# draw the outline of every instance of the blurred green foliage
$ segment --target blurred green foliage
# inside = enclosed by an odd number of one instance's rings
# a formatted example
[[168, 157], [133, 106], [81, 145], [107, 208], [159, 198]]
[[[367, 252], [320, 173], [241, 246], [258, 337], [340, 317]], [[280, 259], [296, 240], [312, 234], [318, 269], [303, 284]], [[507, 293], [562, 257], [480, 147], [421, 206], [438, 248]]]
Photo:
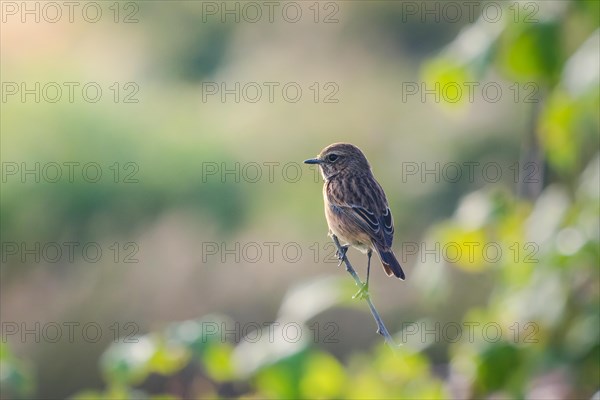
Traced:
[[4, 398], [27, 398], [33, 395], [35, 391], [35, 381], [31, 366], [22, 360], [17, 359], [11, 352], [6, 343], [0, 343], [0, 389], [1, 387], [0, 395]]
[[[292, 346], [288, 343], [267, 343], [273, 351], [248, 368], [253, 346], [206, 335], [202, 324], [232, 321], [229, 316], [209, 314], [198, 320], [185, 320], [137, 337], [135, 342], [119, 341], [108, 346], [99, 363], [105, 389], [79, 391], [74, 399], [277, 398], [399, 398], [442, 399], [452, 397], [479, 398], [544, 398], [550, 389], [563, 398], [589, 398], [600, 389], [600, 299], [598, 210], [600, 177], [598, 71], [585, 71], [586, 61], [599, 55], [598, 5], [597, 1], [561, 2], [557, 7], [542, 6], [536, 23], [525, 20], [528, 9], [522, 9], [516, 22], [514, 10], [498, 25], [481, 20], [463, 27], [454, 40], [421, 66], [420, 74], [430, 86], [469, 82], [496, 75], [521, 82], [535, 82], [539, 89], [540, 102], [526, 111], [532, 127], [530, 140], [539, 145], [547, 164], [541, 192], [531, 197], [520, 197], [508, 188], [484, 187], [469, 193], [461, 192], [452, 216], [426, 226], [421, 232], [426, 243], [457, 244], [464, 256], [444, 265], [419, 265], [415, 275], [419, 291], [414, 301], [425, 308], [440, 309], [462, 322], [497, 323], [503, 334], [498, 340], [461, 340], [454, 343], [406, 342], [395, 354], [382, 343], [341, 356], [311, 341]], [[30, 221], [52, 210], [37, 234], [51, 238], [63, 229], [73, 231], [80, 238], [101, 236], [112, 229], [125, 232], [158, 212], [174, 206], [212, 217], [219, 235], [229, 235], [253, 217], [247, 197], [263, 198], [254, 187], [198, 181], [202, 160], [237, 160], [217, 144], [203, 141], [200, 147], [192, 135], [178, 143], [165, 141], [160, 156], [171, 164], [167, 172], [156, 154], [139, 152], [151, 166], [143, 171], [144, 190], [125, 190], [114, 185], [30, 185], [2, 195], [2, 235], [18, 240], [29, 236]], [[181, 22], [184, 32], [197, 32], [179, 40], [174, 48], [164, 41], [167, 56], [155, 61], [166, 70], [177, 60], [176, 76], [193, 82], [215, 73], [223, 61], [232, 27], [224, 24], [199, 28], [193, 15]], [[4, 342], [0, 346], [2, 398], [30, 398], [35, 391], [35, 369], [15, 357]], [[161, 116], [148, 116], [150, 121], [131, 121], [123, 116], [110, 126], [112, 134], [121, 141], [121, 147], [135, 146], [135, 136], [128, 131], [143, 132]], [[113, 151], [114, 143], [96, 137], [92, 131], [82, 138], [73, 133], [59, 132], [68, 144], [83, 140], [86, 155]], [[466, 257], [470, 245], [497, 242], [502, 250], [500, 262], [491, 262], [479, 254], [474, 258]], [[83, 112], [65, 115], [67, 126], [100, 126], [104, 119]], [[450, 304], [453, 291], [485, 292], [485, 301], [461, 306]], [[383, 9], [385, 30], [402, 37], [407, 27], [397, 28], [393, 15]], [[453, 101], [457, 93], [440, 92], [451, 114], [470, 105]], [[96, 232], [91, 228], [98, 214], [104, 216], [104, 231]], [[348, 305], [348, 299], [334, 301], [320, 312]], [[400, 224], [410, 224], [415, 215], [399, 216]], [[10, 124], [27, 116], [18, 113], [7, 117]], [[536, 248], [514, 247], [514, 243], [536, 243]], [[184, 103], [175, 113], [193, 113]], [[398, 342], [408, 333], [396, 326]], [[394, 322], [404, 321], [405, 315], [389, 315]], [[261, 145], [259, 158], [273, 150]], [[191, 132], [197, 127], [192, 124], [177, 129]], [[166, 18], [178, 18], [181, 14], [170, 10]], [[446, 200], [431, 208], [450, 208]], [[34, 205], [43, 196], [45, 207]], [[580, 40], [564, 40], [569, 33]], [[306, 295], [319, 296], [318, 289]], [[473, 284], [456, 284], [459, 279]], [[457, 28], [444, 26], [444, 32]]]

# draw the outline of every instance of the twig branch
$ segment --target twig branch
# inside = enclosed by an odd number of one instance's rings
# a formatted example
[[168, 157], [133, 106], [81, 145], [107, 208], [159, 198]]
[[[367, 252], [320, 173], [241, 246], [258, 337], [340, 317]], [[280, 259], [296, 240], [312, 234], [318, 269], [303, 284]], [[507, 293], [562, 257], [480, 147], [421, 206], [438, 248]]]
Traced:
[[[395, 343], [392, 337], [385, 326], [368, 293], [367, 292], [365, 299], [366, 300], [377, 325], [377, 333], [383, 336], [386, 344], [395, 351], [399, 348]], [[346, 266], [346, 271], [352, 276], [359, 287], [362, 287], [363, 283], [352, 266], [346, 255], [346, 251], [340, 243], [336, 235], [331, 234], [332, 238], [337, 248], [338, 254], [340, 259], [340, 263], [344, 262]]]

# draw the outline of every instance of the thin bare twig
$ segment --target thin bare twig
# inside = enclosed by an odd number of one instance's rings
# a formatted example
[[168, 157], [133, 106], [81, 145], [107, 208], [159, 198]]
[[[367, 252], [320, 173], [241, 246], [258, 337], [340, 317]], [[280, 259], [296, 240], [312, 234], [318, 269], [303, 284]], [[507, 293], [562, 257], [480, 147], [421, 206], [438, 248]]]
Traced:
[[[385, 326], [368, 293], [367, 292], [365, 299], [367, 302], [377, 325], [377, 333], [383, 336], [387, 345], [395, 351], [398, 349], [398, 345], [394, 341], [392, 337]], [[363, 283], [352, 266], [346, 255], [346, 250], [340, 243], [336, 235], [331, 235], [337, 249], [340, 260], [340, 265], [343, 261], [346, 266], [346, 271], [352, 276], [359, 287], [363, 287]]]

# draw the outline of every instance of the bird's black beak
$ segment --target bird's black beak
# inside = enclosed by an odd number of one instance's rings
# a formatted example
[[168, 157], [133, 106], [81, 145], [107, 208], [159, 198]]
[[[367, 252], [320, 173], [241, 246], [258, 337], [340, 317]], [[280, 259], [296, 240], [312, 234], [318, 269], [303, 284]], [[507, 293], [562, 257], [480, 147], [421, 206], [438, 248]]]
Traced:
[[313, 158], [315, 159], [308, 159], [304, 161], [304, 163], [309, 164], [321, 164], [322, 162], [323, 161], [317, 158]]

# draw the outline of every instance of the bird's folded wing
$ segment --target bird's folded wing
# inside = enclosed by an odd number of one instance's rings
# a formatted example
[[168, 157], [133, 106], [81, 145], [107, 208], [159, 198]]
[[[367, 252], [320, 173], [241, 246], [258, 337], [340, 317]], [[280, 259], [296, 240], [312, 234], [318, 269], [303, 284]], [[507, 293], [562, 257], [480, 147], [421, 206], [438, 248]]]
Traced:
[[393, 239], [394, 231], [394, 226], [391, 211], [387, 206], [385, 212], [380, 218], [382, 224], [384, 236], [387, 247], [391, 247]]
[[379, 216], [370, 210], [364, 207], [356, 205], [340, 204], [335, 205], [331, 204], [334, 210], [347, 216], [352, 221], [355, 223], [375, 241], [387, 247], [391, 247], [394, 230], [392, 218], [389, 208], [387, 208], [384, 214]]

